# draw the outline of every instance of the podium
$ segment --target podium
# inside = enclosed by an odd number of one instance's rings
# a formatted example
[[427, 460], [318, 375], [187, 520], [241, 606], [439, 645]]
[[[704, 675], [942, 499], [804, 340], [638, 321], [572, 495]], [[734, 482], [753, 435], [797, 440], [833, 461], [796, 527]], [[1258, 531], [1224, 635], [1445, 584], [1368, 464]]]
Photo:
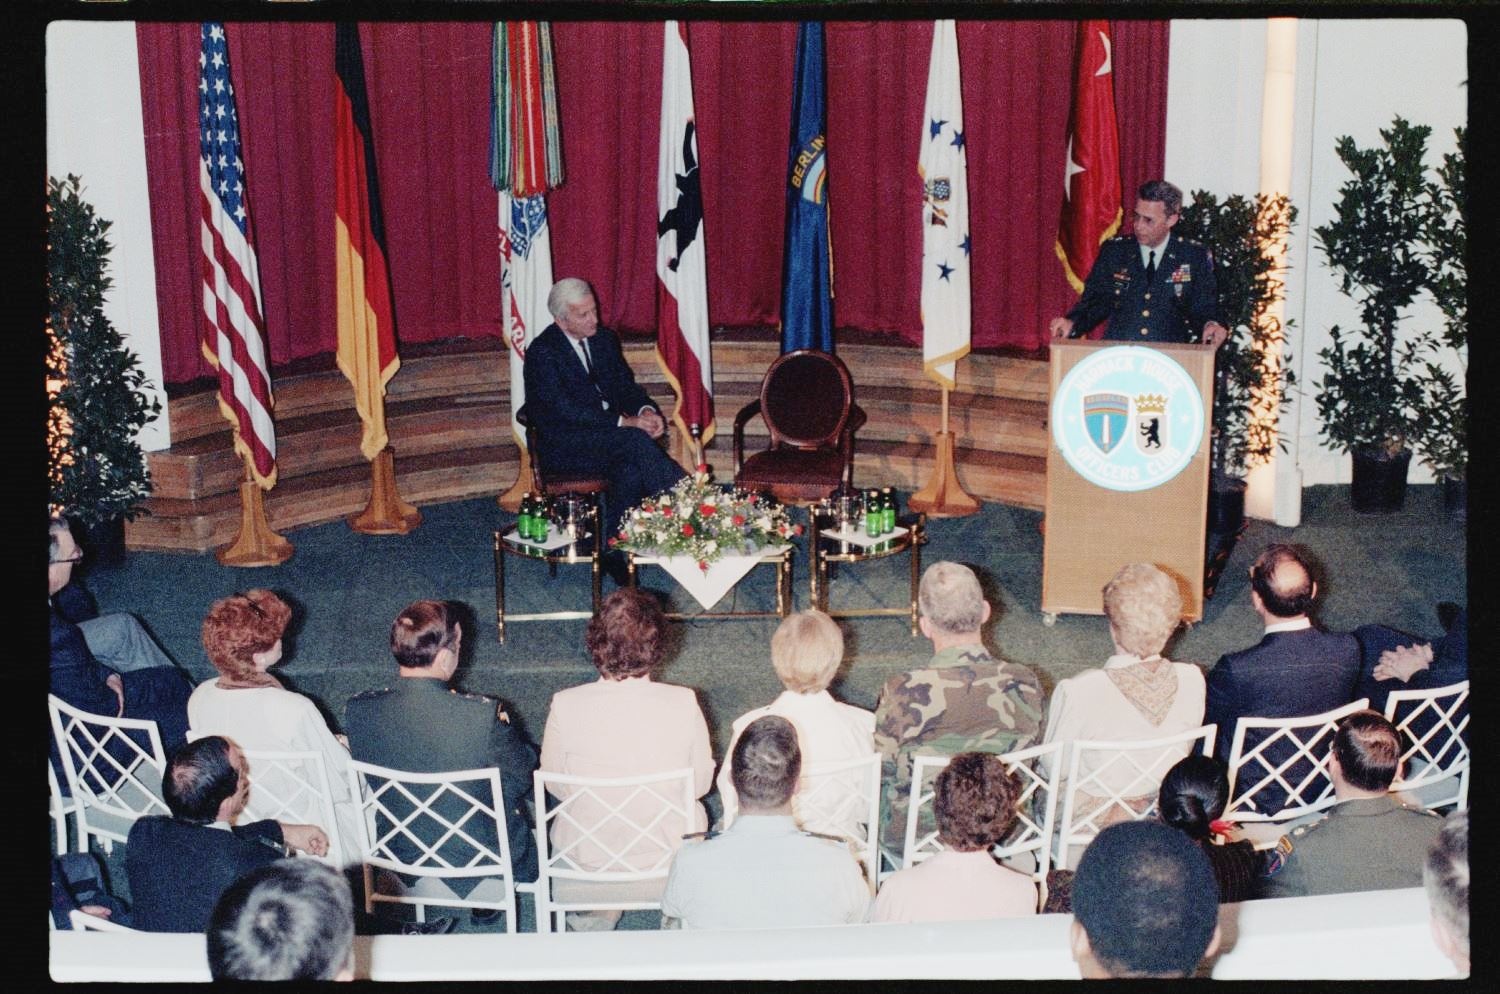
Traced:
[[1112, 341], [1062, 340], [1051, 343], [1049, 421], [1041, 607], [1047, 624], [1063, 613], [1102, 614], [1102, 588], [1122, 566], [1135, 562], [1152, 562], [1177, 580], [1183, 595], [1183, 619], [1193, 621], [1202, 618], [1213, 381], [1215, 349], [1210, 345], [1180, 344], [1146, 346]]

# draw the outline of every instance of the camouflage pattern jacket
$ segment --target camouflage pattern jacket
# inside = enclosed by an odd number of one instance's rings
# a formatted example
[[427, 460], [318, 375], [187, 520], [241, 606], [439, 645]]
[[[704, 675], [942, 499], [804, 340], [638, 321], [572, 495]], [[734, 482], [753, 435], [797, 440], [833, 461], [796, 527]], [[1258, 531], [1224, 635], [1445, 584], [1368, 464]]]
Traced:
[[[899, 857], [904, 842], [913, 755], [919, 754], [952, 755], [969, 750], [1000, 754], [1025, 748], [1040, 742], [1045, 706], [1043, 690], [1036, 675], [1025, 666], [996, 659], [981, 644], [946, 648], [934, 656], [929, 667], [891, 676], [882, 689], [875, 713], [875, 747], [882, 757], [883, 820], [881, 847]], [[917, 832], [933, 831], [930, 813], [925, 813]]]

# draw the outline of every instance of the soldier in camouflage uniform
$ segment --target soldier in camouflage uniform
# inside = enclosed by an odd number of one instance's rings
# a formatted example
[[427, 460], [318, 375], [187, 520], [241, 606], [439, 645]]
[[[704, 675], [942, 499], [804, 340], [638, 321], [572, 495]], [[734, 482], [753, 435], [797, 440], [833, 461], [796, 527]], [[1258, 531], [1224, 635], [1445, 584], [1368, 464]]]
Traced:
[[[876, 711], [875, 746], [882, 756], [883, 821], [881, 847], [898, 861], [904, 842], [913, 755], [950, 755], [973, 750], [998, 754], [1029, 747], [1040, 741], [1045, 708], [1043, 691], [1035, 674], [1026, 667], [997, 659], [982, 645], [980, 629], [991, 613], [974, 572], [954, 562], [936, 562], [925, 571], [919, 589], [920, 631], [932, 641], [935, 652], [929, 667], [890, 677], [882, 689]], [[918, 826], [919, 834], [936, 830], [931, 811], [924, 811]]]

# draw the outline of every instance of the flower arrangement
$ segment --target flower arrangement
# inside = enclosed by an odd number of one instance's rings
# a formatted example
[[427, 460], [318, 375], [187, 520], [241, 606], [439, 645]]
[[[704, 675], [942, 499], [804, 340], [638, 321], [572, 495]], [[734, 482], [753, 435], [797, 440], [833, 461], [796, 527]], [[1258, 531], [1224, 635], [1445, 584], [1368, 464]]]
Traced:
[[711, 564], [726, 555], [749, 553], [766, 546], [783, 546], [802, 533], [803, 526], [791, 524], [786, 508], [761, 494], [723, 487], [713, 483], [707, 466], [699, 464], [696, 473], [678, 482], [672, 489], [646, 499], [622, 519], [619, 532], [608, 540], [609, 547], [641, 554], [692, 557], [705, 573]]

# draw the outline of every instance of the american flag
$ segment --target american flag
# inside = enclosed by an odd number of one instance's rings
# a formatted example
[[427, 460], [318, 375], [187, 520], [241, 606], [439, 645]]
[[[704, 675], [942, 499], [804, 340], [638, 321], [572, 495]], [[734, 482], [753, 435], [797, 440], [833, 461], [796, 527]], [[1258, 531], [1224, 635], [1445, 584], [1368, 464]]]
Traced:
[[204, 21], [201, 30], [199, 97], [201, 238], [204, 255], [203, 286], [204, 317], [202, 347], [205, 357], [218, 370], [221, 413], [235, 425], [234, 448], [246, 459], [256, 482], [265, 490], [276, 484], [275, 439], [271, 411], [273, 404], [266, 353], [256, 257], [250, 234], [239, 133], [224, 24]]

